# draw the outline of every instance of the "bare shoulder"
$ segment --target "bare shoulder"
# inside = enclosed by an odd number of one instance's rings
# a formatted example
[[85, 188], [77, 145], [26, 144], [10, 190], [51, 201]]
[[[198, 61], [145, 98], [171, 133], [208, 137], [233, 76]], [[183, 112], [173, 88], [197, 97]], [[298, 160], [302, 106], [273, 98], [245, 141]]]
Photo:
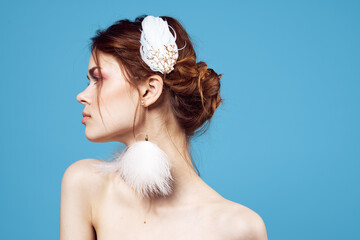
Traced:
[[218, 220], [217, 224], [222, 227], [224, 236], [228, 239], [241, 240], [268, 240], [267, 236], [266, 229], [263, 219], [256, 212], [245, 206], [235, 202], [225, 199], [224, 199], [217, 204], [216, 205], [215, 210]]
[[[95, 174], [95, 172], [92, 164], [99, 162], [101, 160], [93, 159], [82, 159], [73, 163], [69, 166], [67, 168], [63, 176], [63, 181], [66, 181], [79, 182], [79, 184], [88, 182], [90, 179], [86, 178]], [[84, 185], [85, 186], [88, 184]]]
[[75, 162], [68, 166], [63, 175], [62, 184], [61, 182], [62, 189], [67, 190], [67, 192], [76, 192], [77, 195], [81, 195], [86, 201], [91, 209], [92, 210], [93, 205], [93, 201], [97, 199], [101, 194], [102, 191], [105, 191], [106, 181], [106, 175], [99, 173], [94, 165], [104, 162], [97, 159], [82, 159]]
[[91, 168], [91, 164], [97, 162], [101, 160], [93, 159], [82, 159], [73, 163], [66, 169], [65, 174], [71, 172], [71, 174], [76, 173], [85, 172]]
[[60, 217], [60, 240], [71, 239], [95, 239], [95, 234], [92, 225], [92, 201], [94, 193], [94, 184], [96, 187], [97, 178], [95, 173], [91, 164], [100, 160], [92, 159], [82, 159], [71, 164], [64, 172], [61, 184], [61, 194]]
[[93, 165], [96, 164], [103, 162], [101, 160], [95, 159], [82, 159], [73, 163], [68, 167], [67, 168], [63, 176], [62, 184], [66, 183], [67, 182], [72, 185], [76, 185], [79, 190], [86, 190], [92, 192], [92, 189], [100, 184], [101, 176], [96, 170]]

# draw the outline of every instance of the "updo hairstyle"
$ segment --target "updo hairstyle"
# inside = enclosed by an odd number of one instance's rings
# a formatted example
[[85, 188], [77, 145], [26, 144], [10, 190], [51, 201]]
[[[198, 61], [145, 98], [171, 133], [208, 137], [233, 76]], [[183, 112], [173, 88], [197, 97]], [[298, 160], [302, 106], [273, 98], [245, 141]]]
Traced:
[[[142, 15], [133, 21], [127, 19], [117, 21], [105, 30], [97, 30], [95, 36], [91, 38], [90, 50], [94, 55], [94, 59], [97, 66], [101, 66], [98, 57], [99, 52], [109, 54], [115, 58], [127, 77], [127, 81], [137, 89], [138, 84], [154, 74], [161, 76], [164, 82], [164, 91], [168, 92], [171, 109], [179, 124], [184, 130], [188, 141], [195, 134], [202, 135], [207, 129], [211, 118], [222, 101], [220, 94], [220, 80], [222, 76], [216, 73], [213, 69], [209, 68], [206, 63], [201, 61], [197, 62], [196, 55], [193, 46], [187, 33], [180, 23], [175, 18], [164, 16], [160, 16], [176, 31], [176, 43], [179, 49], [177, 62], [174, 66], [174, 70], [165, 75], [159, 72], [154, 72], [150, 68], [142, 59], [140, 53], [140, 39], [142, 27], [141, 24], [146, 15]], [[99, 80], [98, 87], [99, 92], [103, 83]], [[100, 76], [102, 79], [101, 68], [99, 71]]]

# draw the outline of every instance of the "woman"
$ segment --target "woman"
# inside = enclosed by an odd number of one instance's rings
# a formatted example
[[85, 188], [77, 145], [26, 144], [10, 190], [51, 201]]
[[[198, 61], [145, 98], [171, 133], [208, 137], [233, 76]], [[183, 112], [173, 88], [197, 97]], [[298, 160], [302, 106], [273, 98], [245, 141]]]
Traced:
[[107, 162], [95, 159], [82, 159], [72, 164], [64, 173], [61, 189], [60, 239], [99, 239], [103, 240], [124, 239], [267, 239], [265, 225], [260, 216], [248, 208], [224, 198], [205, 183], [200, 177], [189, 151], [189, 144], [192, 136], [204, 131], [214, 112], [221, 102], [220, 93], [220, 76], [203, 62], [196, 62], [196, 55], [188, 35], [179, 22], [171, 17], [140, 16], [135, 21], [123, 20], [117, 22], [105, 30], [97, 32], [96, 36], [92, 38], [91, 55], [89, 62], [89, 86], [77, 96], [77, 100], [85, 106], [82, 123], [86, 126], [85, 135], [91, 142], [105, 142], [116, 141], [124, 143], [128, 148], [117, 155], [114, 161]]

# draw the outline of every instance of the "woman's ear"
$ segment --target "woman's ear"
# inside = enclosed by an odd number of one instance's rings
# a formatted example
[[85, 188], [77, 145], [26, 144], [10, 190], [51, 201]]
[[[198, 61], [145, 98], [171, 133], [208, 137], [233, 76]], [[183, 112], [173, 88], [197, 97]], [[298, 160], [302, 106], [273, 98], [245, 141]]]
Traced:
[[163, 78], [158, 75], [153, 75], [150, 77], [140, 86], [141, 100], [144, 100], [145, 104], [142, 106], [147, 107], [151, 105], [157, 101], [160, 97], [162, 92], [163, 92]]

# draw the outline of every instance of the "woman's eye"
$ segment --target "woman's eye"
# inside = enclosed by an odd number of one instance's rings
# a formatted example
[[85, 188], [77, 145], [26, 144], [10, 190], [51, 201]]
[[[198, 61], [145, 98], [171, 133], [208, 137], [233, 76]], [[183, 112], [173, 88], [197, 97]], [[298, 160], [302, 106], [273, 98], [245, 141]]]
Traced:
[[[92, 76], [92, 77], [95, 81], [94, 80], [94, 85], [96, 85], [96, 83], [100, 80], [102, 79], [100, 78], [99, 78]], [[90, 85], [90, 81], [87, 85], [88, 87]]]
[[102, 80], [102, 78], [100, 78], [93, 76], [93, 77], [95, 81], [95, 83], [93, 84], [95, 84], [100, 80]]

